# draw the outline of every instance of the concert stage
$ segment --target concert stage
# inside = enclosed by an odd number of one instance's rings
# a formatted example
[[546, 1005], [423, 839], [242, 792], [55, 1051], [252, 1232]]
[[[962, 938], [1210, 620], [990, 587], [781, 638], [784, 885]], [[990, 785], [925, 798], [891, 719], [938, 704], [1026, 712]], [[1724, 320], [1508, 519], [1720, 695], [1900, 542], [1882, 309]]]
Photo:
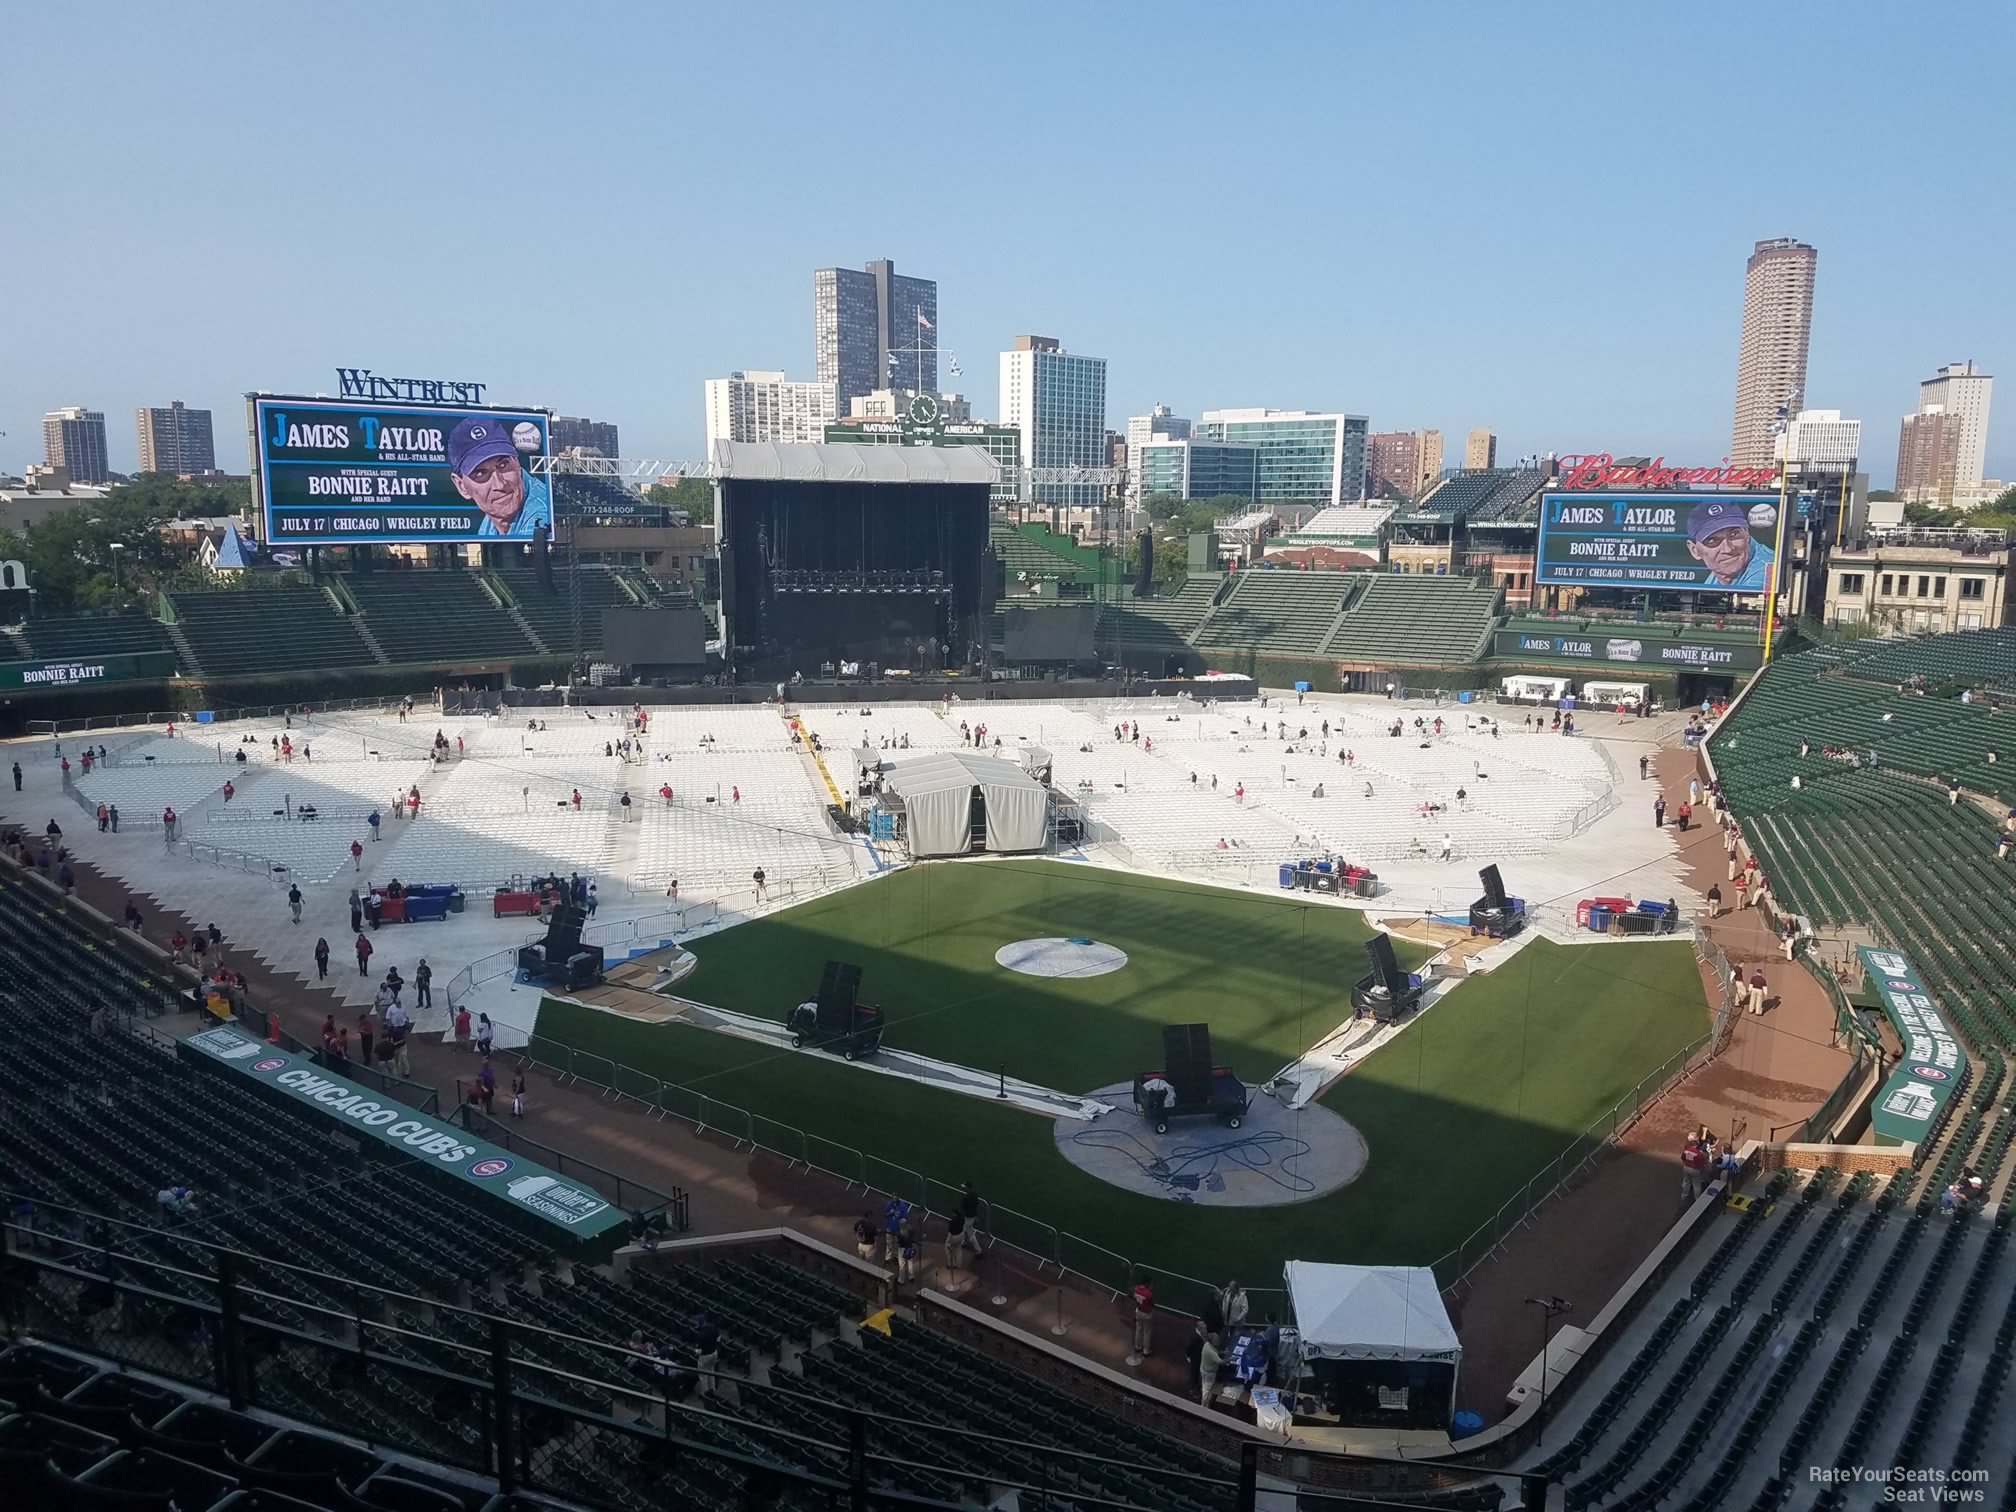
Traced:
[[796, 675], [841, 677], [852, 668], [869, 679], [891, 671], [922, 675], [984, 664], [998, 573], [987, 545], [989, 491], [995, 480], [994, 463], [979, 449], [717, 442], [715, 447], [725, 655], [734, 677], [774, 683]]

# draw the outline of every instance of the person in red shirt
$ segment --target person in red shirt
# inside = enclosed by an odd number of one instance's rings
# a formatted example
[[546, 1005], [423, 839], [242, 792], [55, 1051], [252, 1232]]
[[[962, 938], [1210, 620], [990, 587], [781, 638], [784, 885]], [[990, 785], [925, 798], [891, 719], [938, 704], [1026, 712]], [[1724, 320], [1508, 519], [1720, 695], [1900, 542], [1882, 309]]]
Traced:
[[354, 946], [360, 977], [368, 976], [369, 968], [369, 960], [373, 950], [373, 945], [365, 934], [359, 931]]
[[231, 801], [235, 793], [235, 786], [231, 781], [227, 780], [222, 789], [223, 798], [227, 804]]
[[1150, 1274], [1142, 1273], [1132, 1290], [1133, 1312], [1133, 1353], [1144, 1358], [1151, 1354], [1155, 1298]]
[[572, 792], [572, 796], [571, 800], [573, 808], [578, 811], [582, 808], [582, 797], [577, 787]]
[[353, 840], [350, 850], [353, 858], [353, 869], [361, 874], [361, 856], [364, 850], [361, 842]]
[[1697, 1141], [1690, 1137], [1683, 1149], [1682, 1158], [1683, 1171], [1682, 1182], [1683, 1201], [1692, 1201], [1699, 1197], [1707, 1161], [1707, 1156]]
[[471, 1017], [466, 1006], [457, 1009], [453, 1022], [455, 1049], [459, 1052], [465, 1052], [469, 1049], [471, 1030]]

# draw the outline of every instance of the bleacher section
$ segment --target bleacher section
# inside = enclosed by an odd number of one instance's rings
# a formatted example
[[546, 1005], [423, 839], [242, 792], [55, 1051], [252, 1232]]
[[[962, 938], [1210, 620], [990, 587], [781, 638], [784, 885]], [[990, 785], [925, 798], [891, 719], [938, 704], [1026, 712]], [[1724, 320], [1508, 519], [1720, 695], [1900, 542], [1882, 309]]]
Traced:
[[1347, 612], [1321, 652], [1327, 657], [1383, 664], [1460, 665], [1478, 660], [1486, 651], [1500, 606], [1501, 592], [1491, 583], [1474, 578], [1382, 573], [1371, 578], [1368, 588]]
[[1547, 481], [1547, 473], [1534, 469], [1496, 469], [1462, 473], [1447, 479], [1412, 505], [1401, 508], [1394, 517], [1402, 523], [1412, 520], [1449, 520], [1459, 515], [1472, 522], [1511, 520], [1529, 517], [1538, 494]]
[[1339, 614], [1368, 581], [1368, 575], [1328, 572], [1257, 570], [1239, 574], [1229, 595], [1215, 606], [1191, 638], [1196, 645], [1215, 650], [1286, 656], [1309, 656], [1319, 652]]
[[1096, 636], [1102, 656], [1133, 651], [1175, 650], [1185, 648], [1207, 616], [1225, 579], [1215, 575], [1188, 579], [1173, 597], [1154, 599], [1123, 598], [1102, 603]]
[[[1824, 649], [1796, 655], [1769, 668], [1711, 740], [1710, 751], [1730, 805], [1781, 902], [1824, 927], [1856, 923], [1909, 950], [1959, 1029], [1996, 1075], [2016, 1050], [2016, 989], [2005, 942], [2016, 935], [2016, 898], [2011, 897], [2009, 865], [1994, 858], [1997, 821], [1970, 801], [1952, 803], [1936, 779], [1957, 773], [1965, 786], [1997, 795], [1997, 806], [2016, 800], [2007, 762], [1987, 763], [1984, 753], [2016, 732], [2016, 717], [1948, 699], [1901, 695], [1829, 673], [1853, 659], [1851, 653]], [[1850, 761], [1822, 755], [1825, 746], [1853, 751]]]
[[557, 472], [548, 475], [557, 506], [556, 517], [563, 513], [591, 521], [597, 518], [631, 520], [639, 504], [639, 496], [619, 479], [590, 473]]
[[1047, 529], [1032, 533], [998, 522], [990, 526], [989, 543], [1002, 567], [1005, 582], [1011, 594], [1018, 580], [1058, 579], [1070, 583], [1092, 583], [1097, 577], [1096, 560], [1085, 560], [1091, 555], [1066, 538], [1051, 536]]
[[[1957, 776], [1964, 788], [2016, 803], [2016, 715], [1993, 713], [1985, 702], [1961, 703], [1957, 698], [1921, 696], [1872, 687], [1858, 676], [1868, 663], [1839, 648], [1821, 648], [1775, 662], [1750, 692], [1736, 718], [1715, 734], [1712, 748], [1719, 770], [1726, 750], [1737, 758], [1723, 780], [1755, 807], [1775, 807], [1794, 798], [1789, 779], [1796, 773], [1807, 791], [1849, 772], [1848, 764], [1820, 755], [1823, 745], [1844, 748], [1865, 759], [1874, 750], [1878, 769], [1895, 769], [1939, 782]], [[1811, 749], [1808, 757], [1797, 755], [1802, 738]]]
[[131, 611], [111, 614], [34, 619], [20, 627], [32, 654], [45, 659], [79, 659], [113, 655], [174, 650], [163, 624], [151, 618]]
[[[495, 568], [492, 575], [503, 584], [531, 629], [549, 655], [574, 655], [574, 613], [564, 561], [553, 563], [552, 589], [543, 587], [537, 570], [528, 566]], [[583, 565], [578, 570], [581, 650], [593, 650], [600, 646], [603, 608], [636, 606], [640, 600], [624, 585], [622, 573], [608, 567]]]
[[[1056, 1512], [1076, 1507], [1070, 1493], [1119, 1494], [1171, 1512], [1218, 1512], [1230, 1492], [1163, 1478], [1178, 1471], [1230, 1481], [1233, 1467], [898, 1318], [889, 1336], [855, 1327], [867, 1304], [773, 1255], [673, 1264], [641, 1257], [620, 1277], [583, 1264], [563, 1269], [492, 1207], [426, 1178], [419, 1161], [369, 1163], [334, 1118], [259, 1096], [175, 1056], [163, 1039], [91, 1022], [104, 997], [163, 1006], [133, 969], [43, 911], [18, 883], [0, 883], [0, 928], [16, 947], [0, 956], [0, 1025], [12, 1047], [0, 1063], [0, 1188], [17, 1194], [10, 1221], [39, 1233], [29, 1252], [202, 1306], [217, 1295], [222, 1250], [230, 1250], [242, 1326], [254, 1330], [242, 1385], [252, 1406], [481, 1473], [490, 1460], [489, 1410], [482, 1394], [427, 1372], [487, 1380], [494, 1338], [485, 1313], [518, 1323], [508, 1345], [518, 1389], [572, 1410], [625, 1419], [662, 1396], [669, 1432], [753, 1457], [838, 1477], [846, 1464], [846, 1414], [867, 1413], [869, 1452], [914, 1462], [872, 1466], [876, 1484], [949, 1503], [989, 1504], [995, 1482], [1045, 1480]], [[215, 1328], [167, 1300], [123, 1297], [43, 1268], [18, 1266], [9, 1276], [31, 1337], [211, 1383]], [[582, 1434], [559, 1414], [520, 1413], [522, 1466], [534, 1486], [600, 1506], [732, 1509], [734, 1484], [704, 1457], [641, 1456], [637, 1442], [617, 1433]], [[88, 1419], [54, 1406], [92, 1373], [77, 1369], [61, 1392], [37, 1392], [15, 1353], [0, 1368], [0, 1420], [22, 1405], [109, 1435], [130, 1449], [163, 1447], [116, 1412]], [[977, 1431], [1059, 1445], [1126, 1463], [1042, 1465], [1032, 1449], [961, 1435]], [[718, 1329], [723, 1392], [693, 1395], [693, 1371], [706, 1329]], [[248, 1431], [227, 1457], [215, 1441], [196, 1459], [215, 1473], [269, 1487], [233, 1469], [255, 1442]], [[663, 1371], [621, 1352], [634, 1334], [659, 1346]], [[193, 1210], [163, 1210], [156, 1193], [175, 1184], [194, 1189]], [[77, 1220], [77, 1208], [120, 1226]], [[150, 1423], [176, 1410], [163, 1399]]]
[[1904, 639], [1883, 643], [1880, 648], [1858, 658], [1848, 669], [1851, 676], [1894, 684], [1921, 677], [1928, 685], [1951, 681], [2016, 692], [2016, 627], [1962, 632], [1919, 639]]
[[538, 649], [474, 575], [457, 569], [360, 573], [345, 579], [346, 587], [364, 613], [367, 626], [390, 661], [403, 664], [479, 659], [500, 660], [538, 655]]
[[[1995, 1109], [1995, 1087], [1984, 1080], [1964, 1121], [1927, 1165], [1888, 1176], [1784, 1173], [1751, 1179], [1746, 1211], [1723, 1210], [1560, 1414], [1561, 1438], [1550, 1422], [1547, 1448], [1519, 1468], [1545, 1471], [1567, 1481], [1566, 1507], [1726, 1509], [1881, 1505], [1881, 1499], [1847, 1499], [1861, 1466], [1946, 1467], [1955, 1473], [1991, 1475], [1986, 1504], [2008, 1505], [2000, 1482], [2011, 1452], [1996, 1410], [2016, 1333], [2008, 1190], [2011, 1114]], [[1937, 1211], [1938, 1194], [1969, 1160], [1987, 1181], [1989, 1198], [1954, 1218]]]
[[338, 612], [327, 593], [315, 586], [287, 584], [232, 591], [174, 593], [170, 597], [176, 620], [194, 653], [200, 673], [211, 678], [372, 666], [379, 663], [348, 618]]

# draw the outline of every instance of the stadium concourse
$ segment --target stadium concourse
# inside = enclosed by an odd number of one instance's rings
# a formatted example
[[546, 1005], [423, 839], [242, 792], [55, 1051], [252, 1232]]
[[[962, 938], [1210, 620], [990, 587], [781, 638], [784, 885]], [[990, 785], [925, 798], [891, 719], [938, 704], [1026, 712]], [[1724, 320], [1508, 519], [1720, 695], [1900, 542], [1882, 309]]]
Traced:
[[[552, 872], [593, 882], [596, 908], [587, 936], [616, 961], [868, 878], [905, 858], [887, 843], [835, 834], [826, 813], [850, 778], [849, 747], [919, 753], [958, 748], [984, 723], [986, 753], [1011, 758], [1026, 744], [1052, 751], [1056, 786], [1083, 807], [1089, 841], [1066, 852], [1091, 863], [1273, 891], [1282, 863], [1331, 852], [1379, 873], [1383, 892], [1368, 905], [1380, 915], [1461, 915], [1475, 895], [1477, 868], [1498, 862], [1547, 927], [1571, 926], [1575, 900], [1595, 893], [1700, 902], [1681, 876], [1670, 833], [1654, 828], [1634, 776], [1661, 724], [1586, 711], [1573, 738], [1553, 732], [1533, 709], [1286, 694], [1247, 704], [1171, 698], [1104, 703], [959, 703], [649, 708], [640, 734], [620, 709], [508, 709], [500, 715], [315, 714], [109, 734], [87, 774], [81, 737], [18, 743], [26, 788], [9, 815], [33, 833], [56, 819], [73, 853], [147, 902], [223, 928], [229, 950], [302, 982], [315, 978], [314, 942], [329, 941], [332, 991], [361, 1008], [387, 967], [427, 960], [436, 989], [419, 1031], [446, 1029], [449, 997], [491, 1017], [505, 1049], [530, 1032], [540, 993], [512, 981], [510, 953], [539, 934], [532, 920], [492, 917], [492, 892]], [[404, 887], [458, 885], [468, 905], [445, 921], [372, 930], [374, 973], [355, 971], [349, 896], [399, 880]], [[96, 825], [98, 806], [118, 807], [118, 833]], [[289, 916], [289, 887], [305, 895], [301, 922]], [[824, 749], [794, 740], [794, 718]]]

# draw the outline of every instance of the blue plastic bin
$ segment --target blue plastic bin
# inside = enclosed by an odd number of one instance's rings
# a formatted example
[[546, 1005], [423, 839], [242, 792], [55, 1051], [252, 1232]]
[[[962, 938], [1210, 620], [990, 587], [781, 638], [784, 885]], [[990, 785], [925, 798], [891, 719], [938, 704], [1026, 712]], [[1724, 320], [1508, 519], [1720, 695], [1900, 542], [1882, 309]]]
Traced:
[[1280, 886], [1284, 889], [1292, 889], [1296, 886], [1295, 877], [1297, 868], [1291, 863], [1282, 863], [1279, 869]]
[[1595, 906], [1590, 909], [1588, 914], [1589, 928], [1592, 932], [1609, 932], [1613, 916], [1612, 910], [1603, 906]]

